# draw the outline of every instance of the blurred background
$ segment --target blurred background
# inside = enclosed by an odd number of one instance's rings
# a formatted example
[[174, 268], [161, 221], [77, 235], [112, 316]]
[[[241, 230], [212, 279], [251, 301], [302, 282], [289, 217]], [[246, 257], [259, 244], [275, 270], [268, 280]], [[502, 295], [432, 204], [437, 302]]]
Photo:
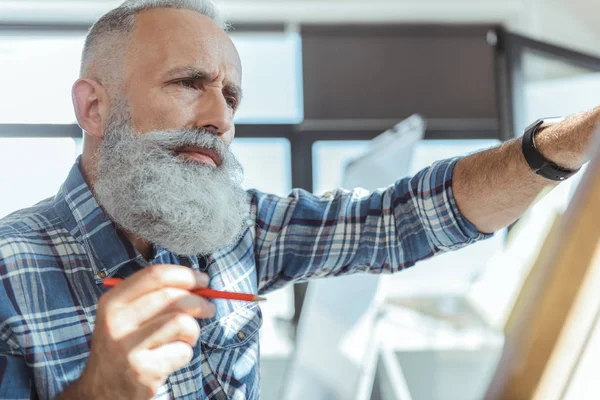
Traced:
[[[370, 178], [379, 171], [395, 172], [386, 184], [440, 160], [491, 147], [520, 134], [536, 118], [574, 113], [600, 104], [600, 23], [600, 4], [595, 0], [224, 0], [217, 2], [233, 26], [231, 35], [243, 59], [245, 99], [237, 117], [237, 137], [232, 148], [245, 167], [245, 186], [285, 196], [295, 187], [321, 194], [349, 183], [371, 189]], [[475, 246], [430, 260], [393, 276], [380, 277], [364, 275], [313, 282], [273, 292], [263, 307], [264, 321], [261, 334], [262, 399], [463, 399], [477, 399], [483, 395], [502, 347], [502, 331], [514, 297], [532, 261], [534, 246], [528, 249], [518, 245], [523, 237], [543, 237], [552, 214], [563, 209], [578, 181], [572, 180], [537, 205], [518, 228]], [[46, 0], [0, 0], [0, 194], [0, 217], [55, 194], [81, 149], [81, 131], [75, 123], [69, 88], [77, 78], [83, 40], [91, 24], [120, 1]], [[371, 140], [410, 117], [385, 137], [393, 146], [375, 145]]]

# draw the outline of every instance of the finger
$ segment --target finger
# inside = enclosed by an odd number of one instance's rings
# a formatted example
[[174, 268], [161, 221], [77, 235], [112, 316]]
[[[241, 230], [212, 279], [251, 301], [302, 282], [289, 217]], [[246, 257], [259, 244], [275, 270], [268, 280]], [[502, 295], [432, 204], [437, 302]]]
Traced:
[[186, 290], [171, 288], [166, 288], [146, 294], [130, 303], [127, 310], [128, 318], [134, 321], [138, 326], [146, 323], [160, 314], [177, 312], [188, 314], [197, 318], [210, 318], [214, 316], [216, 311], [214, 304], [202, 297], [196, 295]]
[[194, 347], [200, 336], [200, 328], [197, 321], [192, 317], [186, 314], [178, 313], [169, 313], [161, 315], [150, 321], [128, 336], [126, 340], [129, 341], [131, 347], [138, 350], [151, 349], [158, 347], [171, 342], [180, 341], [188, 344]]
[[145, 358], [149, 365], [154, 366], [163, 371], [165, 377], [189, 364], [193, 358], [193, 347], [186, 343], [177, 341], [176, 342], [168, 343], [152, 350], [147, 351]]
[[142, 381], [156, 382], [158, 387], [171, 374], [181, 368], [189, 364], [193, 358], [193, 348], [187, 343], [177, 341], [169, 343], [152, 350], [145, 350], [135, 353], [130, 360], [131, 364], [131, 368], [135, 376], [140, 377]]
[[122, 282], [105, 295], [105, 301], [129, 302], [153, 291], [168, 287], [181, 288], [179, 289], [190, 290], [207, 287], [209, 280], [207, 275], [193, 270], [187, 267], [171, 265], [155, 265], [143, 269]]

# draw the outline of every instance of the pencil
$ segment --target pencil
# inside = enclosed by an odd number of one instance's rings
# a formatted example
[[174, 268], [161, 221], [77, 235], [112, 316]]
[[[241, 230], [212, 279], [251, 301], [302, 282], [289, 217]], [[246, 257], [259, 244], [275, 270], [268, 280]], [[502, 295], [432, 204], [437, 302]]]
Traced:
[[[244, 301], [252, 302], [256, 302], [265, 301], [266, 298], [261, 297], [251, 294], [243, 293], [239, 293], [220, 291], [215, 290], [211, 289], [197, 289], [191, 291], [192, 293], [202, 297], [214, 299], [224, 299]], [[124, 279], [116, 278], [106, 278], [102, 281], [105, 288], [112, 288], [119, 284]]]

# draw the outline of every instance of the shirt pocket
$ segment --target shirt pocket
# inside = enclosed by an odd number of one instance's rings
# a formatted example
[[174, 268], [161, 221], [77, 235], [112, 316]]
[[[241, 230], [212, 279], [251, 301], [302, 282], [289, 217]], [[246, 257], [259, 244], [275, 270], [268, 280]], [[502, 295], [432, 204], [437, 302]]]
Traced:
[[229, 399], [247, 399], [254, 398], [259, 386], [258, 378], [259, 376], [257, 367], [259, 354], [259, 330], [262, 325], [262, 313], [257, 303], [250, 303], [236, 309], [229, 314], [202, 328], [200, 339], [203, 353], [212, 373], [217, 380]]

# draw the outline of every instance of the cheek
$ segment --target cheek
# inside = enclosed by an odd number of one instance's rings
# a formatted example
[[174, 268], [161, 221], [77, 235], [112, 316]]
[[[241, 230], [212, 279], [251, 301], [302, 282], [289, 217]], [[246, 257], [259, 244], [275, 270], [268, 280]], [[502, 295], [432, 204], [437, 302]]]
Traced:
[[235, 136], [235, 125], [231, 130], [223, 135], [223, 139], [228, 146], [231, 145]]
[[147, 97], [138, 102], [138, 107], [131, 105], [132, 115], [134, 125], [137, 131], [144, 132], [155, 130], [169, 129], [186, 127], [193, 119], [192, 112], [185, 112], [189, 109], [184, 102], [171, 96], [165, 96], [164, 94]]

